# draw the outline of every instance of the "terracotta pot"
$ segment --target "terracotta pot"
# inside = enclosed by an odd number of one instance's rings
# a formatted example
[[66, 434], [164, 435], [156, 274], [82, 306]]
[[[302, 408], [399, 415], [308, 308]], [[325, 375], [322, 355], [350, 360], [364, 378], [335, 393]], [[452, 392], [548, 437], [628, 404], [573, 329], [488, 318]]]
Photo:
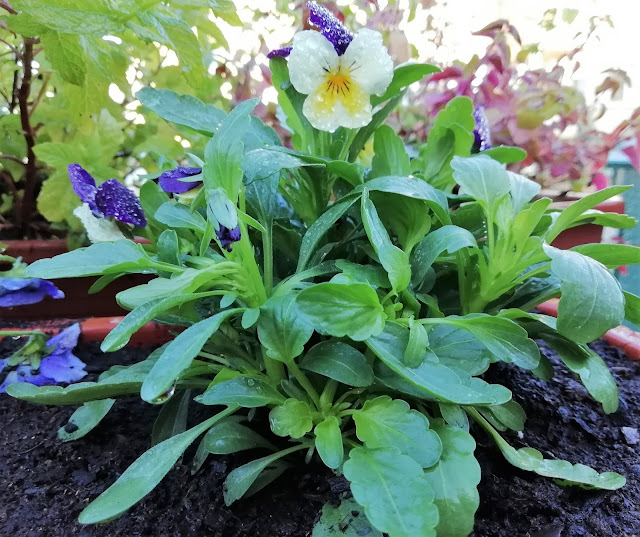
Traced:
[[[151, 279], [151, 275], [131, 274], [120, 277], [98, 293], [89, 294], [89, 290], [98, 277], [60, 279], [53, 281], [65, 294], [65, 298], [56, 300], [48, 298], [38, 304], [8, 308], [3, 308], [0, 312], [0, 319], [18, 321], [27, 321], [45, 319], [55, 319], [118, 316], [128, 313], [118, 305], [115, 298], [116, 293], [134, 286], [144, 284]], [[24, 262], [31, 263], [37, 260], [52, 257], [67, 252], [67, 242], [63, 239], [46, 240], [6, 241], [7, 247], [6, 254], [13, 257], [21, 257]]]
[[[585, 224], [563, 231], [551, 244], [559, 249], [568, 249], [583, 244], [600, 243], [602, 239], [603, 226], [592, 224]], [[551, 204], [551, 208], [564, 209], [587, 195], [589, 193], [568, 193], [559, 198], [556, 193], [549, 191], [541, 191], [540, 197], [550, 197], [557, 200]], [[594, 209], [604, 212], [613, 213], [624, 214], [625, 210], [625, 206], [624, 199], [620, 196], [614, 196], [614, 197], [595, 206]]]
[[[620, 349], [632, 360], [640, 360], [640, 334], [625, 326], [619, 326], [609, 331], [602, 337], [611, 345]], [[541, 304], [536, 308], [548, 315], [557, 317], [558, 313], [558, 307], [559, 299], [555, 298]]]

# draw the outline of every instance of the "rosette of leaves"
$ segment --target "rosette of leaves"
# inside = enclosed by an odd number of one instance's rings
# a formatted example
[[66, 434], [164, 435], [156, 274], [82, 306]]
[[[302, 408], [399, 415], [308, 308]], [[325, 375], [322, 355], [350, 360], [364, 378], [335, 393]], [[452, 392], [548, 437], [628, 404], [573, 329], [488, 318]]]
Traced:
[[[156, 275], [150, 282], [118, 293], [118, 302], [131, 311], [101, 344], [104, 352], [122, 348], [137, 329], [152, 319], [185, 327], [173, 340], [134, 366], [111, 368], [96, 381], [63, 387], [10, 386], [7, 391], [15, 397], [44, 404], [80, 405], [73, 422], [86, 433], [105, 415], [87, 406], [133, 394], [161, 406], [151, 448], [80, 514], [81, 523], [102, 523], [122, 514], [155, 487], [192, 443], [200, 439], [193, 465], [196, 472], [208, 456], [252, 449], [256, 459], [230, 472], [223, 493], [228, 505], [265, 487], [292, 466], [315, 456], [350, 481], [352, 497], [341, 507], [326, 506], [314, 535], [387, 534], [391, 537], [466, 536], [472, 531], [481, 470], [474, 456], [474, 436], [488, 434], [510, 463], [564, 484], [612, 490], [625, 484], [622, 476], [563, 461], [545, 459], [533, 447], [513, 448], [500, 433], [524, 429], [525, 414], [506, 387], [486, 382], [479, 376], [499, 360], [548, 380], [553, 367], [540, 353], [534, 339], [548, 342], [608, 414], [618, 407], [617, 387], [602, 360], [585, 345], [626, 318], [638, 319], [640, 298], [624, 293], [606, 267], [640, 262], [640, 249], [624, 245], [591, 245], [562, 252], [548, 245], [563, 230], [587, 221], [622, 227], [635, 224], [630, 217], [597, 213], [592, 207], [625, 187], [606, 188], [561, 212], [551, 212], [549, 199], [535, 199], [539, 186], [506, 170], [503, 163], [523, 157], [521, 150], [501, 147], [470, 157], [474, 126], [472, 101], [462, 97], [444, 111], [435, 124], [452, 126], [431, 139], [425, 173], [410, 175], [411, 164], [401, 139], [383, 123], [408, 86], [434, 70], [426, 65], [399, 66], [385, 95], [371, 98], [376, 110], [371, 124], [358, 130], [339, 129], [333, 134], [313, 130], [300, 111], [303, 99], [288, 82], [286, 61], [272, 59], [273, 76], [296, 148], [283, 148], [272, 130], [251, 115], [255, 101], [244, 102], [228, 114], [198, 100], [148, 88], [137, 94], [142, 103], [166, 120], [210, 137], [201, 159], [203, 185], [190, 196], [172, 199], [151, 181], [140, 190], [150, 245], [125, 240], [95, 245], [30, 265], [25, 275], [50, 278], [100, 276], [98, 289], [125, 273], [143, 272]], [[211, 407], [211, 417], [187, 430], [187, 413], [193, 404]], [[529, 311], [550, 297], [560, 297], [558, 320]], [[215, 231], [221, 227], [240, 230], [239, 239], [225, 249]], [[370, 169], [356, 159], [370, 139], [375, 150]], [[363, 518], [340, 514], [362, 512]]]

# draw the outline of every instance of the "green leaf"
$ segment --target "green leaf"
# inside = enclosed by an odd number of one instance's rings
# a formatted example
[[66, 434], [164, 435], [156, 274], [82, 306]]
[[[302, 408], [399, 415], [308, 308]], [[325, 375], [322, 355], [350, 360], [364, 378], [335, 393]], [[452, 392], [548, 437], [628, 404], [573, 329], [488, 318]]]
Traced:
[[389, 537], [436, 537], [435, 527], [438, 522], [438, 510], [434, 503], [434, 493], [425, 476], [422, 467], [416, 461], [393, 448], [371, 450], [366, 448], [355, 448], [350, 453], [349, 458], [343, 465], [344, 476], [351, 482], [351, 490], [356, 501], [363, 506], [368, 518], [376, 529], [389, 534]]
[[183, 373], [190, 367], [193, 360], [197, 356], [209, 339], [220, 327], [223, 322], [231, 316], [241, 312], [241, 309], [229, 309], [221, 312], [209, 318], [192, 325], [182, 332], [167, 345], [143, 383], [140, 395], [143, 400], [152, 403], [162, 396], [172, 388]]
[[235, 408], [228, 408], [215, 416], [187, 431], [158, 444], [147, 451], [140, 457], [119, 477], [117, 481], [83, 510], [78, 519], [81, 524], [93, 524], [111, 520], [123, 513], [153, 490], [174, 465], [193, 441], [219, 420], [233, 412]]
[[313, 327], [298, 315], [298, 310], [296, 304], [296, 298], [293, 294], [284, 296], [272, 297], [262, 306], [257, 328], [259, 341], [266, 349], [269, 357], [282, 362], [289, 363], [304, 351], [304, 346], [309, 340], [313, 333]]
[[87, 73], [87, 67], [83, 49], [77, 36], [69, 34], [63, 34], [53, 31], [41, 33], [40, 39], [45, 51], [46, 56], [52, 66], [60, 75], [66, 81], [79, 86], [83, 85], [85, 77]]
[[481, 408], [477, 410], [497, 428], [502, 431], [509, 429], [520, 432], [524, 431], [526, 416], [523, 408], [517, 402], [512, 400], [504, 404]]
[[469, 431], [469, 421], [466, 413], [461, 406], [444, 403], [439, 403], [438, 407], [445, 422], [449, 425], [467, 432]]
[[286, 400], [283, 404], [275, 407], [270, 411], [269, 420], [272, 431], [278, 436], [284, 437], [288, 436], [295, 439], [303, 437], [307, 433], [313, 428], [313, 421], [310, 407], [306, 402], [291, 398]]
[[206, 452], [217, 455], [225, 455], [251, 449], [260, 448], [275, 449], [273, 445], [253, 430], [235, 421], [224, 420], [209, 429], [203, 439], [203, 446]]
[[263, 472], [269, 468], [274, 467], [281, 458], [306, 446], [297, 445], [279, 452], [253, 461], [235, 469], [228, 475], [225, 481], [223, 491], [225, 504], [228, 506], [241, 498], [250, 491], [252, 486]]
[[377, 129], [374, 135], [374, 156], [372, 162], [372, 166], [371, 177], [396, 176], [408, 176], [410, 173], [410, 160], [405, 148], [403, 140], [396, 134], [391, 127], [384, 125]]
[[426, 359], [430, 359], [434, 361], [438, 361], [438, 359], [428, 347], [429, 343], [428, 333], [422, 324], [411, 319], [409, 322], [409, 338], [407, 346], [404, 353], [403, 360], [404, 364], [408, 367], [413, 368], [419, 367]]
[[375, 207], [369, 198], [368, 192], [365, 188], [362, 195], [361, 215], [363, 224], [370, 242], [380, 261], [380, 262], [387, 272], [394, 292], [398, 293], [404, 290], [409, 285], [411, 277], [411, 271], [407, 254], [405, 252], [393, 245], [383, 224], [379, 218]]
[[[471, 404], [482, 405], [492, 405], [507, 402], [511, 397], [511, 392], [503, 386], [489, 384], [478, 378], [473, 378], [461, 369], [454, 369], [441, 364], [428, 361], [423, 362], [418, 368], [407, 368], [402, 361], [409, 337], [409, 331], [397, 323], [387, 322], [384, 331], [380, 334], [365, 341], [368, 347], [395, 373], [419, 394], [423, 394], [424, 398], [439, 401], [467, 405]], [[391, 379], [385, 377], [383, 380], [387, 385]]]
[[624, 477], [614, 472], [606, 472], [600, 474], [590, 467], [580, 464], [575, 464], [562, 460], [556, 460], [544, 459], [542, 454], [538, 450], [527, 447], [516, 450], [506, 442], [490, 424], [480, 415], [472, 409], [470, 411], [475, 420], [489, 433], [508, 462], [521, 469], [558, 480], [561, 485], [575, 485], [589, 489], [616, 490], [624, 486], [627, 481]]
[[350, 195], [336, 202], [316, 220], [310, 228], [306, 231], [301, 244], [298, 262], [297, 273], [306, 269], [314, 251], [321, 239], [349, 209], [357, 200], [358, 196]]
[[146, 87], [136, 93], [136, 98], [145, 106], [167, 121], [190, 128], [208, 136], [213, 136], [226, 116], [223, 111], [210, 104], [206, 104], [194, 97], [187, 95], [181, 95], [169, 90]]
[[594, 399], [602, 404], [605, 413], [610, 414], [617, 411], [619, 403], [619, 395], [615, 380], [602, 358], [586, 346], [576, 344], [552, 333], [544, 332], [539, 336], [555, 351], [563, 362], [571, 371], [579, 376], [585, 387]]
[[574, 247], [570, 250], [576, 252], [593, 259], [604, 265], [610, 269], [614, 269], [624, 265], [640, 264], [640, 247], [623, 244], [587, 244]]
[[472, 436], [467, 432], [459, 428], [445, 425], [441, 420], [435, 420], [432, 426], [441, 439], [443, 447], [442, 457], [436, 466], [425, 471], [425, 476], [435, 493], [435, 503], [438, 508], [440, 517], [436, 529], [438, 537], [467, 537], [473, 530], [475, 513], [479, 505], [479, 496], [477, 488], [481, 478], [481, 469], [474, 455], [476, 444]]
[[328, 416], [314, 428], [315, 440], [315, 446], [320, 457], [327, 467], [335, 470], [341, 466], [344, 458], [344, 451], [342, 435], [340, 428], [340, 420], [335, 416]]
[[534, 341], [528, 338], [528, 334], [521, 326], [509, 319], [497, 317], [485, 314], [470, 314], [463, 317], [452, 316], [432, 321], [436, 323], [447, 324], [461, 328], [468, 331], [473, 335], [499, 360], [509, 363], [513, 362], [520, 367], [531, 370], [536, 368], [540, 359], [539, 349]]
[[442, 445], [437, 434], [429, 428], [429, 421], [426, 416], [415, 410], [410, 409], [409, 404], [399, 399], [392, 400], [389, 396], [384, 395], [371, 400], [366, 401], [362, 409], [353, 413], [357, 437], [369, 448], [397, 448], [404, 454], [421, 464], [423, 468], [428, 468], [436, 464], [442, 454]]
[[426, 76], [441, 71], [438, 67], [428, 64], [405, 64], [395, 68], [392, 81], [382, 96], [372, 96], [372, 106], [376, 106], [381, 103], [395, 96], [411, 84], [419, 81]]
[[545, 242], [550, 243], [563, 231], [568, 228], [588, 210], [616, 195], [622, 194], [632, 186], [616, 186], [606, 188], [591, 194], [570, 205], [561, 212], [556, 220], [545, 236]]
[[606, 331], [621, 324], [625, 314], [625, 305], [624, 296], [618, 282], [603, 265], [592, 259], [575, 252], [561, 250], [545, 245], [543, 250], [552, 259], [551, 268], [552, 274], [561, 279], [561, 296], [558, 308], [558, 332], [577, 343], [586, 343], [601, 337]]
[[197, 212], [192, 210], [186, 205], [169, 201], [158, 208], [154, 215], [155, 220], [171, 228], [184, 228], [193, 230], [204, 234], [206, 227], [206, 220]]
[[318, 330], [336, 337], [342, 337], [347, 336], [356, 341], [361, 341], [380, 333], [384, 327], [385, 314], [375, 291], [368, 285], [359, 283], [347, 285], [328, 283], [321, 283], [307, 288], [299, 293], [296, 300], [302, 316]]
[[242, 328], [246, 330], [253, 326], [256, 323], [260, 316], [260, 309], [257, 308], [253, 309], [246, 309], [242, 316], [241, 323]]
[[159, 414], [154, 423], [152, 431], [152, 445], [155, 445], [184, 432], [187, 427], [187, 421], [189, 404], [191, 397], [191, 390], [180, 390], [177, 394], [171, 397], [163, 404]]
[[32, 277], [48, 279], [69, 278], [100, 275], [112, 272], [139, 272], [153, 265], [141, 245], [128, 240], [121, 240], [114, 243], [97, 243], [83, 249], [76, 250], [59, 255], [53, 258], [38, 260], [27, 267], [24, 273], [25, 277]]
[[527, 152], [519, 147], [505, 146], [497, 146], [484, 151], [483, 154], [488, 156], [497, 161], [503, 164], [507, 164], [520, 162], [527, 157]]
[[293, 169], [306, 166], [315, 167], [319, 167], [323, 165], [318, 162], [310, 162], [290, 153], [283, 151], [282, 148], [259, 148], [250, 151], [245, 154], [242, 160], [242, 168], [246, 178], [246, 183], [252, 183], [253, 181], [266, 179], [279, 172], [284, 169]]
[[300, 364], [302, 368], [327, 377], [347, 385], [357, 387], [365, 387], [373, 384], [374, 378], [373, 370], [362, 353], [351, 346], [340, 341], [331, 340], [319, 343], [310, 349], [305, 355]]
[[166, 263], [173, 264], [177, 266], [181, 266], [180, 258], [179, 243], [177, 233], [171, 229], [165, 229], [160, 235], [157, 240], [158, 252], [158, 261]]
[[214, 292], [209, 292], [188, 294], [150, 300], [137, 307], [125, 316], [122, 320], [105, 338], [101, 345], [102, 352], [112, 352], [120, 349], [128, 343], [133, 333], [134, 333], [145, 324], [169, 309], [179, 306], [187, 302], [210, 296], [218, 293]]
[[625, 318], [629, 321], [637, 325], [640, 325], [640, 297], [628, 292], [624, 291], [623, 293], [625, 298]]
[[469, 332], [458, 327], [450, 325], [431, 325], [428, 330], [430, 350], [435, 353], [442, 364], [448, 366], [462, 369], [473, 376], [480, 375], [488, 369], [492, 355], [484, 345], [474, 336]]
[[510, 193], [511, 185], [507, 171], [500, 163], [484, 155], [480, 154], [472, 157], [464, 158], [456, 156], [452, 160], [453, 176], [455, 180], [461, 187], [465, 193], [471, 196], [481, 204], [487, 213], [493, 215], [501, 199]]
[[414, 272], [413, 277], [414, 282], [421, 283], [424, 279], [429, 269], [440, 255], [445, 252], [452, 254], [463, 248], [478, 248], [475, 237], [467, 230], [457, 226], [451, 225], [446, 225], [428, 234], [416, 247], [413, 253], [412, 266]]
[[[58, 437], [61, 441], [66, 442], [76, 440], [83, 437], [96, 427], [107, 414], [115, 403], [115, 399], [104, 399], [102, 400], [92, 401], [85, 403], [73, 413], [69, 420], [69, 425], [62, 427], [58, 430]], [[67, 432], [67, 428], [74, 428], [71, 432]]]
[[518, 213], [539, 193], [541, 188], [540, 184], [533, 181], [519, 174], [507, 170], [507, 174], [511, 185], [511, 196], [514, 213]]
[[274, 404], [284, 404], [285, 398], [274, 387], [265, 380], [261, 378], [246, 376], [241, 376], [212, 385], [201, 395], [195, 398], [196, 401], [205, 405], [236, 405], [247, 408], [254, 408]]
[[314, 527], [311, 537], [335, 537], [339, 535], [343, 537], [383, 537], [382, 533], [376, 530], [367, 519], [363, 509], [360, 505], [351, 498], [347, 499], [343, 499], [339, 505], [335, 507], [329, 502], [324, 505], [321, 514], [320, 519]]

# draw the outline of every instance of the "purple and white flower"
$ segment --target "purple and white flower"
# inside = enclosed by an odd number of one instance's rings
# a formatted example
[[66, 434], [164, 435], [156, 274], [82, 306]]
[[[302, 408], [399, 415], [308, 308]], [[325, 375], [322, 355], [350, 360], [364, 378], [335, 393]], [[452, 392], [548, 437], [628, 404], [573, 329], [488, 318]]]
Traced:
[[476, 123], [476, 127], [473, 132], [474, 136], [473, 152], [481, 152], [490, 149], [492, 146], [490, 127], [488, 119], [486, 115], [484, 106], [480, 105], [475, 108], [473, 115]]
[[64, 298], [64, 293], [60, 290], [51, 282], [36, 278], [24, 278], [0, 277], [0, 307], [10, 307], [14, 306], [34, 304], [43, 300], [46, 296], [50, 296], [55, 299], [59, 299]]
[[183, 194], [201, 185], [202, 181], [201, 179], [194, 181], [184, 181], [182, 180], [191, 177], [196, 177], [202, 173], [202, 168], [181, 166], [174, 169], [163, 172], [159, 178], [158, 183], [162, 190], [168, 193], [179, 194]]
[[222, 247], [226, 250], [230, 252], [232, 251], [232, 244], [240, 240], [241, 238], [241, 231], [239, 225], [232, 229], [230, 229], [220, 224], [218, 229], [216, 231], [216, 235], [219, 240]]

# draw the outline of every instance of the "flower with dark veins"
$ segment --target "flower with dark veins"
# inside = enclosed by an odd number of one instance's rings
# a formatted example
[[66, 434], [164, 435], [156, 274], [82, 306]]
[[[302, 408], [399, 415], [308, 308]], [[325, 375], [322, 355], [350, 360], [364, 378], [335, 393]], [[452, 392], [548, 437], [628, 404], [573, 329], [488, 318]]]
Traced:
[[353, 41], [354, 36], [338, 19], [330, 10], [323, 6], [318, 5], [314, 0], [306, 3], [310, 10], [309, 22], [320, 30], [320, 32], [333, 46], [337, 54], [341, 56], [345, 53], [349, 45]]
[[8, 307], [33, 304], [40, 302], [48, 295], [55, 299], [59, 299], [64, 298], [64, 293], [60, 290], [51, 282], [36, 278], [22, 278], [4, 277], [0, 279], [0, 307]]
[[222, 247], [229, 252], [232, 252], [232, 243], [239, 241], [241, 238], [241, 233], [239, 225], [232, 229], [230, 229], [222, 225], [216, 230], [216, 235], [219, 240]]
[[474, 136], [473, 153], [481, 152], [490, 149], [492, 145], [490, 127], [484, 106], [480, 105], [475, 108], [473, 115], [476, 123], [476, 127], [473, 132]]
[[67, 169], [74, 191], [97, 218], [112, 217], [121, 222], [139, 227], [145, 227], [147, 222], [138, 198], [125, 186], [115, 179], [109, 179], [98, 187], [93, 177], [78, 164], [70, 164]]
[[[47, 341], [46, 347], [42, 350], [42, 354], [49, 353], [39, 361], [38, 369], [34, 368], [32, 363], [23, 363], [16, 366], [14, 370], [9, 371], [0, 385], [0, 393], [4, 393], [8, 385], [19, 382], [25, 382], [39, 386], [76, 382], [86, 376], [85, 364], [73, 354], [72, 350], [76, 347], [80, 331], [80, 325], [75, 323]], [[10, 359], [2, 359], [0, 363], [0, 371], [7, 368]]]
[[183, 181], [184, 178], [199, 176], [202, 172], [202, 168], [181, 166], [174, 169], [163, 172], [160, 176], [158, 182], [159, 185], [164, 192], [176, 194], [182, 194], [191, 190], [201, 185], [202, 181], [201, 179], [194, 181]]

